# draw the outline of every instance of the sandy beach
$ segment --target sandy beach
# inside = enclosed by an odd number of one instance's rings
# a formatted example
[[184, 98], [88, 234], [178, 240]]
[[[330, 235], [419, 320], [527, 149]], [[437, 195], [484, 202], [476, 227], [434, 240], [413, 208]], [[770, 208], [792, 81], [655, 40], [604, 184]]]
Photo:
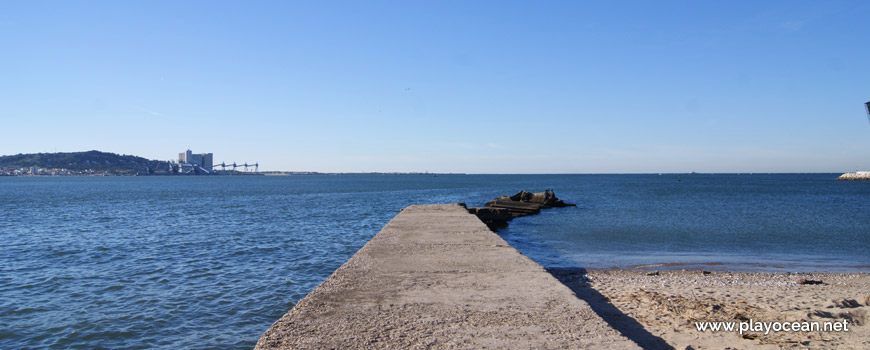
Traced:
[[[638, 344], [650, 349], [781, 349], [804, 348], [817, 349], [870, 349], [870, 328], [866, 325], [870, 318], [870, 275], [863, 273], [751, 273], [692, 271], [594, 270], [551, 270], [553, 274], [572, 289], [582, 299], [586, 300], [600, 316]], [[797, 327], [818, 322], [821, 328], [826, 322], [843, 328], [844, 320], [847, 331], [772, 331], [786, 322]], [[735, 331], [699, 331], [695, 322], [735, 322]], [[772, 329], [766, 332], [754, 330], [738, 331], [741, 322], [747, 327], [763, 327], [766, 322]], [[771, 322], [781, 322], [777, 327]]]

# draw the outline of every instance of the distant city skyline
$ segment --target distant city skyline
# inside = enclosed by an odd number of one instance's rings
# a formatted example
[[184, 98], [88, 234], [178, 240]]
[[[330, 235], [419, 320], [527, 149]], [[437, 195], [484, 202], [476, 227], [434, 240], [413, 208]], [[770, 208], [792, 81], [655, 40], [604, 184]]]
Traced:
[[870, 98], [870, 46], [866, 45], [870, 4], [862, 1], [608, 2], [372, 2], [194, 1], [113, 2], [11, 1], [0, 3], [0, 126], [0, 155], [97, 150], [161, 160], [176, 159], [182, 150], [213, 153], [215, 162], [258, 163], [260, 171], [522, 173], [825, 172], [870, 170], [870, 127], [864, 105]]

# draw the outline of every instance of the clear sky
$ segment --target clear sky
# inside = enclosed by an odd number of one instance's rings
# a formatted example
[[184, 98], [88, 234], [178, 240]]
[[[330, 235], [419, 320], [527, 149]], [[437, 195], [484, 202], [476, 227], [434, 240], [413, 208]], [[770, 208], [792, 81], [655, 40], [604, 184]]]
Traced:
[[168, 160], [190, 147], [194, 152], [214, 152], [215, 161], [259, 162], [262, 170], [333, 171], [412, 171], [489, 173], [738, 172], [839, 172], [870, 168], [870, 126], [862, 104], [870, 98], [870, 2], [862, 1], [307, 1], [1, 1], [0, 6], [0, 154], [97, 150]]

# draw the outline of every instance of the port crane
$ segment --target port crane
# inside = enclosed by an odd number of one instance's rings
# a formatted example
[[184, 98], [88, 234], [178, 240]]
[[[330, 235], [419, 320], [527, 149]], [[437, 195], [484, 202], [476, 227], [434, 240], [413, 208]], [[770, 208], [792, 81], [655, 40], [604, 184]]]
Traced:
[[222, 171], [225, 171], [227, 167], [231, 167], [234, 172], [238, 167], [243, 167], [245, 172], [247, 172], [249, 167], [253, 167], [254, 168], [254, 172], [258, 172], [258, 163], [249, 164], [246, 162], [243, 164], [238, 164], [235, 162], [231, 163], [233, 164], [228, 164], [224, 162], [215, 165], [211, 168], [215, 168], [219, 166], [221, 167]]

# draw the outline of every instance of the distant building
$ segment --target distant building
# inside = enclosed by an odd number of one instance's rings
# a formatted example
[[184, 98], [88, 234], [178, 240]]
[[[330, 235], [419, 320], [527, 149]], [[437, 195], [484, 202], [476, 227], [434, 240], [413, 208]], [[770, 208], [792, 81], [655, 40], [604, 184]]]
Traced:
[[194, 154], [189, 148], [186, 152], [180, 153], [179, 152], [178, 161], [181, 173], [186, 173], [190, 171], [194, 171], [197, 167], [204, 170], [208, 173], [212, 171], [213, 165], [213, 153], [208, 153]]
[[213, 166], [213, 154], [211, 153], [203, 153], [202, 155], [201, 153], [202, 159], [202, 167], [211, 170]]
[[35, 175], [38, 174], [38, 170], [37, 166], [32, 166], [29, 171], [31, 175]]
[[192, 153], [192, 151], [188, 149], [187, 152], [179, 153], [178, 162], [182, 164], [187, 164], [196, 165], [207, 170], [211, 170], [213, 166], [213, 153], [208, 153], [196, 154]]

